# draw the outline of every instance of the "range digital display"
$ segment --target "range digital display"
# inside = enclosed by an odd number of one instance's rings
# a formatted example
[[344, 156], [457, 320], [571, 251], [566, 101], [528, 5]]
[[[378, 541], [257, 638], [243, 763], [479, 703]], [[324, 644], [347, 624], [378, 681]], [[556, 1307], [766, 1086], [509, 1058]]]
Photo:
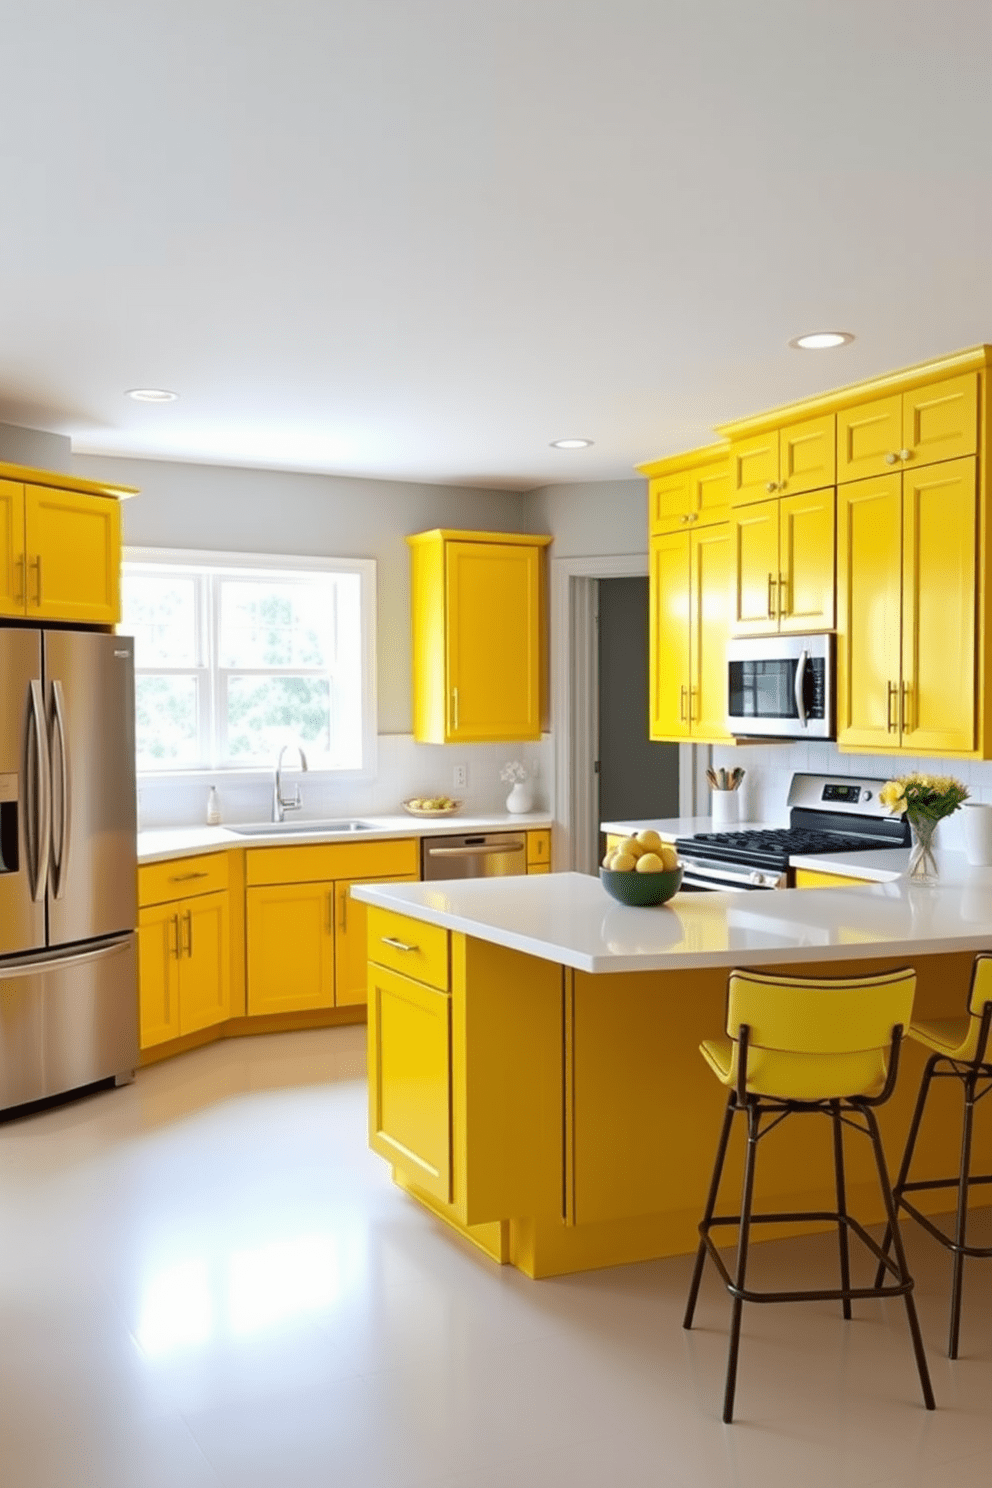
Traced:
[[825, 801], [855, 804], [860, 800], [861, 788], [857, 786], [833, 783], [829, 783], [824, 786], [821, 799]]

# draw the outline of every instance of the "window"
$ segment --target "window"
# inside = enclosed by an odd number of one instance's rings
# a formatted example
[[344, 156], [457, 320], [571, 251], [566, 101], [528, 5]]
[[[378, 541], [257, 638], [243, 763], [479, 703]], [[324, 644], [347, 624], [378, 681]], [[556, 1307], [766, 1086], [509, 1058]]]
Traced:
[[375, 564], [373, 560], [264, 559], [253, 555], [127, 550], [123, 567], [123, 630], [135, 637], [137, 766], [139, 771], [183, 771], [271, 767], [284, 743], [302, 744], [311, 768], [368, 775], [374, 771], [375, 726], [374, 659]]

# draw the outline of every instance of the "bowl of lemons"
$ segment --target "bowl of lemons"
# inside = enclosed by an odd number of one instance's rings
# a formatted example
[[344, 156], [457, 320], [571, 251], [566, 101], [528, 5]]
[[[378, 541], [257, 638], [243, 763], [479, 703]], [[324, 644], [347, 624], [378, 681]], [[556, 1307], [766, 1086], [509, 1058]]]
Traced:
[[646, 829], [620, 841], [605, 857], [600, 869], [601, 882], [608, 893], [620, 903], [634, 907], [655, 906], [673, 898], [681, 886], [683, 870], [673, 846], [664, 842], [654, 830]]

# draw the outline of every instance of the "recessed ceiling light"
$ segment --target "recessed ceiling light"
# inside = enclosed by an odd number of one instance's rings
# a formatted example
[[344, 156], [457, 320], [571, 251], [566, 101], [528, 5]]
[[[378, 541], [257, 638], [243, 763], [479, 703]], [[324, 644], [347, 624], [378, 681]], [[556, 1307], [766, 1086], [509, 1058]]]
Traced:
[[855, 339], [852, 333], [836, 331], [824, 331], [804, 334], [792, 339], [788, 344], [793, 348], [802, 349], [829, 349], [850, 343]]
[[551, 447], [565, 450], [582, 449], [592, 446], [593, 442], [592, 440], [581, 438], [567, 438], [551, 442]]
[[172, 391], [154, 388], [136, 388], [127, 391], [127, 396], [137, 401], [152, 403], [165, 403], [176, 401], [179, 395]]

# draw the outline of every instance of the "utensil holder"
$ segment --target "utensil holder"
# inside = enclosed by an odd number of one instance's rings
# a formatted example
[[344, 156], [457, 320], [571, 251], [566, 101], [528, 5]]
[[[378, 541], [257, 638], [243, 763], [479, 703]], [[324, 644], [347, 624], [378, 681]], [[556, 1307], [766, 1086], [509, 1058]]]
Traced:
[[711, 794], [711, 815], [713, 827], [717, 828], [736, 825], [739, 820], [739, 792], [735, 790], [728, 790], [712, 789]]
[[963, 806], [964, 816], [964, 837], [966, 854], [969, 864], [976, 866], [992, 866], [992, 805], [967, 801]]

